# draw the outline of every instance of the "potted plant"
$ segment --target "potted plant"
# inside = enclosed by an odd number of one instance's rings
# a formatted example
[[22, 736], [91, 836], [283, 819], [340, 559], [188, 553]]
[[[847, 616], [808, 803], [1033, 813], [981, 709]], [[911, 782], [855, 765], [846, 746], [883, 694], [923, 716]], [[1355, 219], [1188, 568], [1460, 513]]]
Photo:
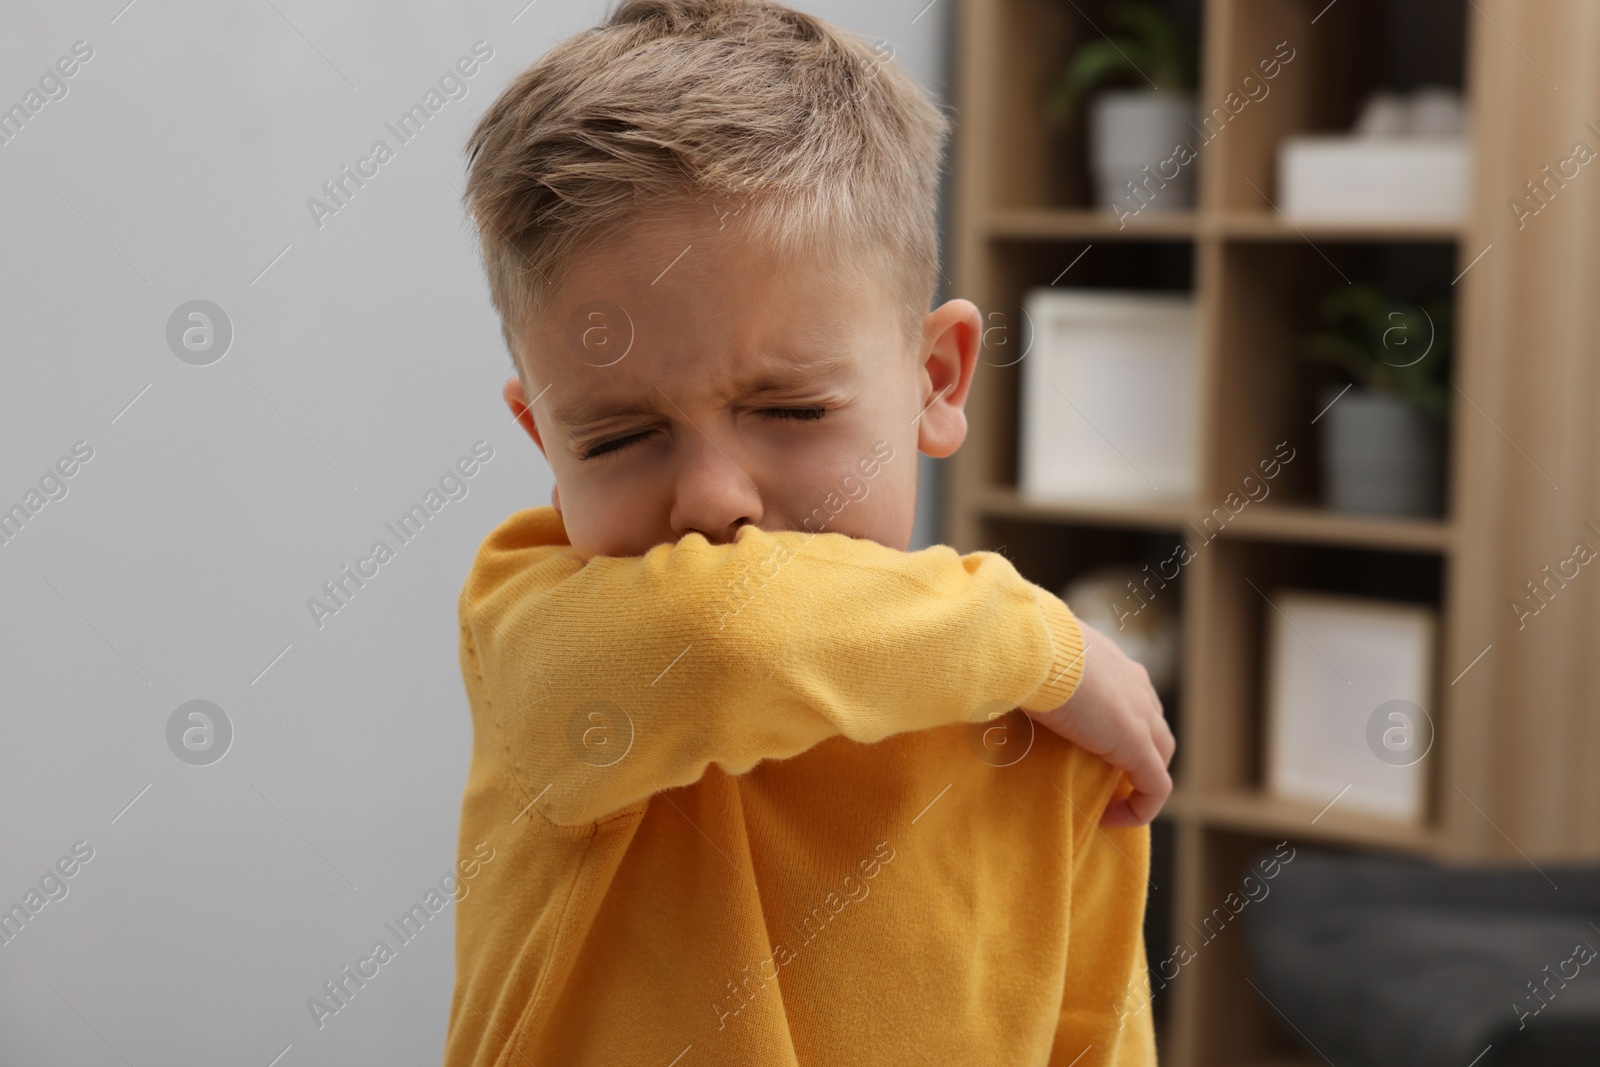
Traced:
[[1114, 0], [1107, 8], [1107, 24], [1118, 33], [1088, 40], [1073, 52], [1046, 103], [1047, 112], [1061, 121], [1074, 117], [1088, 99], [1089, 160], [1098, 206], [1121, 213], [1180, 211], [1193, 206], [1193, 166], [1176, 165], [1176, 175], [1170, 178], [1176, 146], [1189, 141], [1195, 110], [1195, 88], [1198, 64], [1198, 49], [1164, 10], [1143, 0]]
[[1435, 516], [1443, 513], [1445, 433], [1451, 348], [1451, 306], [1447, 300], [1420, 306], [1390, 299], [1369, 283], [1341, 287], [1323, 299], [1320, 310], [1327, 330], [1303, 339], [1301, 356], [1337, 367], [1352, 380], [1352, 386], [1325, 388], [1320, 399], [1321, 446], [1325, 505], [1338, 510], [1390, 515]]

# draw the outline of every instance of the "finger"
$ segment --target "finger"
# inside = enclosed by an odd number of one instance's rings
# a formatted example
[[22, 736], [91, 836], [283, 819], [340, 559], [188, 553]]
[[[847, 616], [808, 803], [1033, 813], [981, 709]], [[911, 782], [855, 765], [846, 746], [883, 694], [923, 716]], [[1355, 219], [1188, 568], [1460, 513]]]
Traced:
[[1147, 825], [1158, 815], [1165, 801], [1165, 797], [1136, 791], [1125, 797], [1113, 798], [1103, 813], [1100, 823], [1101, 827], [1138, 827]]
[[1176, 749], [1175, 737], [1168, 722], [1164, 719], [1158, 719], [1154, 731], [1154, 740], [1165, 764], [1170, 765]]
[[1129, 805], [1127, 798], [1114, 798], [1107, 806], [1102, 814], [1099, 825], [1103, 828], [1112, 828], [1135, 827], [1143, 824], [1137, 822], [1137, 817]]
[[[1144, 794], [1149, 799], [1142, 802], [1147, 808], [1153, 799], [1154, 808], [1150, 812], [1151, 818], [1171, 793], [1173, 784], [1165, 762], [1157, 753], [1154, 745], [1144, 748], [1127, 768], [1126, 772], [1134, 795]], [[1135, 801], [1135, 807], [1140, 808], [1139, 803]]]
[[1175, 740], [1164, 712], [1164, 706], [1158, 696], [1152, 692], [1146, 706], [1146, 714], [1151, 724], [1151, 736], [1164, 761], [1169, 763], [1175, 750]]
[[1142, 794], [1134, 793], [1125, 798], [1114, 798], [1103, 812], [1100, 822], [1101, 828], [1137, 828], [1148, 824], [1159, 810], [1159, 803], [1153, 809], [1147, 806], [1143, 809], [1137, 806], [1136, 801]]

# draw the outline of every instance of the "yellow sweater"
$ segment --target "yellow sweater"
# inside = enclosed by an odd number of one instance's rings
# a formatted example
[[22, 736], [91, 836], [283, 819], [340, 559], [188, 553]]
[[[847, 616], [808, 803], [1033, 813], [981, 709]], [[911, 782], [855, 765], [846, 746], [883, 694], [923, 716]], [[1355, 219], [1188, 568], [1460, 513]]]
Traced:
[[1002, 555], [937, 546], [910, 554], [842, 534], [741, 530], [735, 544], [714, 546], [696, 533], [633, 557], [577, 557], [552, 507], [513, 514], [481, 544], [460, 600], [461, 660], [475, 735], [461, 818], [460, 852], [481, 861], [456, 913], [456, 978], [444, 1065], [678, 1067], [915, 1063], [1079, 1066], [1155, 1064], [1141, 926], [1149, 857], [1149, 830], [1097, 827], [1107, 801], [1130, 790], [1124, 775], [1012, 709], [1046, 710], [1065, 702], [1082, 676], [1082, 634], [1062, 601], [1020, 576]]

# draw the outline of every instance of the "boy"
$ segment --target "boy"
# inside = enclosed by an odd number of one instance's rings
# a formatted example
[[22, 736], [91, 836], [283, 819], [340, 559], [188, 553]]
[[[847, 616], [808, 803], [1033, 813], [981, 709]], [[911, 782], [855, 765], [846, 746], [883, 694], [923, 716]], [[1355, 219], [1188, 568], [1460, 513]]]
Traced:
[[514, 1065], [1154, 1064], [1149, 1014], [1124, 1010], [1148, 998], [1141, 932], [1150, 821], [1170, 790], [1171, 738], [1145, 672], [995, 552], [906, 551], [914, 516], [917, 450], [942, 458], [959, 447], [982, 325], [977, 307], [958, 299], [927, 313], [937, 268], [935, 189], [948, 122], [897, 67], [812, 17], [757, 0], [631, 0], [603, 25], [558, 45], [505, 90], [471, 136], [466, 200], [477, 224], [493, 299], [517, 370], [505, 399], [555, 471], [552, 505], [513, 514], [481, 546], [461, 595], [461, 662], [475, 729], [460, 841], [496, 849], [457, 910], [457, 971], [445, 1064]]

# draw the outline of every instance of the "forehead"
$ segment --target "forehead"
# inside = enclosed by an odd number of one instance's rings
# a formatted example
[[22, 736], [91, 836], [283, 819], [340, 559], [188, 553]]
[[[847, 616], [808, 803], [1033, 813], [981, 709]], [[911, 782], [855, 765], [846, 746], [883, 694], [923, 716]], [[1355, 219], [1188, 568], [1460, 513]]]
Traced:
[[[568, 261], [551, 307], [551, 326], [585, 320], [593, 304], [610, 301], [636, 319], [649, 317], [654, 325], [753, 332], [762, 326], [792, 331], [798, 320], [809, 320], [806, 329], [815, 332], [838, 331], [840, 319], [872, 310], [887, 296], [853, 250], [824, 240], [805, 254], [785, 251], [727, 214], [726, 207], [708, 204], [663, 207], [599, 234]], [[833, 312], [825, 318], [815, 314], [825, 306]]]
[[571, 259], [555, 298], [530, 332], [529, 367], [539, 388], [552, 386], [547, 411], [568, 426], [668, 406], [660, 381], [718, 398], [809, 388], [848, 378], [869, 352], [875, 356], [897, 336], [898, 313], [885, 285], [845, 257], [783, 257], [724, 221], [708, 206], [655, 215], [598, 239]]

